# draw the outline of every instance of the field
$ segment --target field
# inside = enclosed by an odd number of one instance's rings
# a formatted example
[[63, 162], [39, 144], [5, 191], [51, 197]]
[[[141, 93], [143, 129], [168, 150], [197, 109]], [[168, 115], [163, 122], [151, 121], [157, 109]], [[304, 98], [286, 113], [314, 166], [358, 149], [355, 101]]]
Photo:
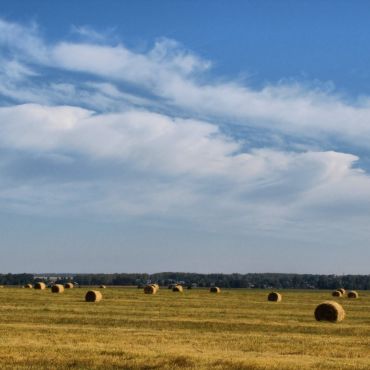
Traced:
[[182, 295], [163, 288], [155, 295], [144, 295], [142, 291], [135, 288], [113, 288], [101, 289], [103, 300], [98, 303], [85, 303], [84, 298], [87, 288], [70, 289], [61, 294], [52, 294], [49, 289], [42, 291], [32, 289], [4, 288], [0, 290], [0, 369], [225, 369], [370, 369], [370, 292], [360, 292], [360, 298], [356, 300], [338, 298], [346, 311], [346, 320], [337, 324], [316, 322], [312, 315], [317, 304], [332, 297], [328, 291], [283, 291], [283, 301], [279, 303], [266, 302], [267, 291], [257, 290], [224, 290], [219, 294], [210, 294], [207, 290], [199, 289], [186, 290]]

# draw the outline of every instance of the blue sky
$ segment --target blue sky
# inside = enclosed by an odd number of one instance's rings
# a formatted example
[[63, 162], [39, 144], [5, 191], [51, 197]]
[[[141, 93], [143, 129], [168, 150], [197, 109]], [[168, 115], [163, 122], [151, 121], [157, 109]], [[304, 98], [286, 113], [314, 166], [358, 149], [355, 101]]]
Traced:
[[0, 11], [0, 210], [1, 253], [0, 272], [109, 272], [134, 271], [263, 272], [368, 273], [369, 248], [370, 192], [369, 6], [368, 2], [326, 1], [309, 2], [283, 1], [168, 1], [156, 2], [82, 1], [76, 2], [2, 1]]

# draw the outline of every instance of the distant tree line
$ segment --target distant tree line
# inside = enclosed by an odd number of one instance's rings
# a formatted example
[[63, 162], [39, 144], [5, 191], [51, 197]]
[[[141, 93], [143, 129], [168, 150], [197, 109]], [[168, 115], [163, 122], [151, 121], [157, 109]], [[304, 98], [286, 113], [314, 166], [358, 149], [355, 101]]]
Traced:
[[[143, 285], [149, 282], [165, 286], [175, 283], [180, 283], [186, 286], [210, 287], [214, 285], [224, 288], [264, 288], [287, 289], [335, 289], [342, 287], [349, 289], [370, 290], [370, 275], [326, 275], [304, 274], [267, 273], [229, 274], [205, 274], [173, 272], [163, 272], [154, 274], [125, 273], [107, 274], [81, 274], [73, 275], [73, 281], [81, 285]], [[32, 274], [0, 274], [0, 285], [20, 285], [41, 280]], [[62, 274], [58, 274], [59, 278], [58, 282], [71, 281], [71, 274], [65, 274], [65, 279]]]
[[33, 274], [25, 274], [27, 273], [19, 274], [13, 274], [7, 273], [9, 274], [0, 274], [0, 285], [23, 285], [31, 282], [35, 279]]

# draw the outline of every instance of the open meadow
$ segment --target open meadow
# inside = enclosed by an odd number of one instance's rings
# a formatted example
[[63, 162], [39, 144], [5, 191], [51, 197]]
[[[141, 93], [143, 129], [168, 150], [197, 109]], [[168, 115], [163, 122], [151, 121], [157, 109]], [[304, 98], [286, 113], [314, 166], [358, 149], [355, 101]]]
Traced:
[[266, 301], [268, 290], [223, 289], [220, 294], [212, 294], [206, 289], [191, 289], [179, 294], [162, 287], [156, 295], [145, 295], [142, 289], [120, 287], [101, 289], [103, 300], [97, 303], [86, 303], [84, 298], [87, 288], [66, 289], [62, 294], [52, 294], [49, 289], [43, 290], [12, 288], [0, 288], [0, 369], [225, 369], [370, 369], [370, 292], [360, 292], [360, 299], [337, 298], [347, 312], [345, 320], [338, 323], [316, 322], [313, 315], [315, 307], [323, 301], [332, 299], [330, 291], [282, 291], [283, 301], [278, 303]]

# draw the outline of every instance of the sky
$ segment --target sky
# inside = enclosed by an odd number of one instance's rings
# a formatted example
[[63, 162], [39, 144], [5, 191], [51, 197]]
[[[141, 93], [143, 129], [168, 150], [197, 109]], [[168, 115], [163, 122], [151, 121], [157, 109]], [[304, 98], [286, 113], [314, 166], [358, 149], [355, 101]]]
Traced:
[[78, 1], [0, 0], [0, 272], [150, 272], [170, 271], [242, 273], [261, 272], [344, 274], [368, 274], [370, 255], [370, 3], [358, 0], [355, 5], [347, 1], [143, 1]]

